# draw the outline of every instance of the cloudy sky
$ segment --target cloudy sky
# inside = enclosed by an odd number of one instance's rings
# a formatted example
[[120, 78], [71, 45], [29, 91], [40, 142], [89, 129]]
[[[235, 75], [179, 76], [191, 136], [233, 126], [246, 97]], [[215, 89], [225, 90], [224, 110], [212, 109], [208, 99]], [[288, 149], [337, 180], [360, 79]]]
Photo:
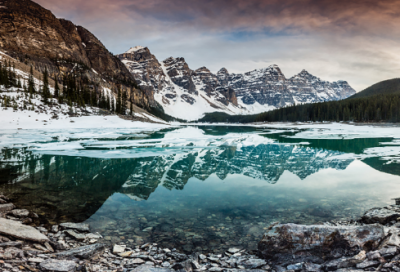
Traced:
[[275, 64], [279, 65], [286, 77], [290, 77], [304, 69], [325, 80], [346, 80], [358, 91], [379, 81], [400, 76], [400, 0], [232, 0], [46, 0], [34, 0], [51, 11], [58, 17], [68, 19], [78, 25], [82, 25], [95, 34], [113, 54], [125, 52], [131, 47], [138, 45], [147, 46], [160, 61], [168, 57], [184, 57], [192, 70], [204, 66], [216, 73], [221, 67], [226, 67], [229, 72], [245, 72]]

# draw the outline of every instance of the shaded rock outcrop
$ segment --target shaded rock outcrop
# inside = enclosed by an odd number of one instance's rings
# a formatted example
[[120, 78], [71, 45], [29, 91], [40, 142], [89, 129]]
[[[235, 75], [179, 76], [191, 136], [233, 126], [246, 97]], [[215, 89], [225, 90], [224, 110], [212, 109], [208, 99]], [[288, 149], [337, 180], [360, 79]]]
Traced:
[[397, 218], [399, 218], [400, 216], [400, 207], [398, 206], [392, 205], [394, 206], [389, 206], [381, 208], [373, 208], [365, 212], [361, 219], [361, 222], [369, 224], [378, 223], [385, 225], [393, 221], [396, 222]]
[[377, 224], [361, 226], [340, 226], [318, 225], [279, 224], [274, 226], [267, 232], [259, 243], [258, 248], [261, 255], [267, 259], [273, 259], [282, 262], [292, 261], [296, 258], [302, 258], [308, 257], [315, 262], [322, 262], [323, 260], [337, 258], [343, 256], [349, 256], [358, 254], [362, 250], [367, 250], [376, 249], [386, 236], [383, 226]]

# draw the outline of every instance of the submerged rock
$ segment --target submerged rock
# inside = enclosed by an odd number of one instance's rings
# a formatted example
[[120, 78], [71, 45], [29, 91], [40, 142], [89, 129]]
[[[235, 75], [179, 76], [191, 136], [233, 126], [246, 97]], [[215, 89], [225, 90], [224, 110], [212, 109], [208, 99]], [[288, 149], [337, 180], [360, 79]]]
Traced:
[[113, 249], [113, 253], [116, 254], [121, 253], [125, 251], [126, 245], [114, 245]]
[[71, 229], [76, 230], [82, 232], [89, 232], [90, 230], [90, 229], [88, 224], [80, 223], [63, 223], [58, 226], [62, 227], [64, 229]]
[[0, 233], [7, 235], [9, 235], [20, 239], [33, 241], [38, 242], [48, 242], [49, 240], [47, 236], [46, 236], [36, 229], [30, 226], [24, 225], [19, 222], [2, 218], [0, 218]]
[[71, 230], [66, 230], [66, 233], [73, 237], [77, 240], [78, 240], [82, 241], [86, 239], [86, 236], [84, 234], [76, 233], [75, 231]]
[[385, 237], [384, 227], [377, 224], [362, 226], [339, 226], [317, 225], [278, 224], [274, 226], [264, 235], [263, 239], [259, 242], [258, 247], [261, 256], [267, 259], [271, 258], [280, 261], [291, 260], [293, 264], [293, 257], [304, 258], [308, 257], [321, 260], [327, 258], [338, 258], [345, 254], [352, 255], [358, 254], [363, 249], [368, 250], [375, 249]]

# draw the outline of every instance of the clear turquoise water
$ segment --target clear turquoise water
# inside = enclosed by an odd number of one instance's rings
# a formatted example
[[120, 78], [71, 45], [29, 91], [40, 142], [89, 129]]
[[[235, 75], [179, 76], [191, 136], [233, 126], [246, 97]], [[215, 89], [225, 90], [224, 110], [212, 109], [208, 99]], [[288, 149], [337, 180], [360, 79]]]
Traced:
[[[400, 168], [397, 163], [389, 163], [385, 155], [363, 156], [365, 150], [392, 142], [391, 138], [340, 140], [316, 140], [287, 138], [297, 132], [281, 132], [271, 134], [271, 130], [245, 127], [199, 127], [193, 130], [174, 129], [138, 134], [126, 132], [117, 137], [97, 139], [86, 137], [71, 138], [62, 142], [57, 137], [26, 145], [3, 148], [1, 152], [0, 177], [0, 189], [10, 196], [18, 207], [30, 209], [41, 215], [44, 223], [53, 224], [69, 221], [89, 223], [94, 231], [99, 231], [109, 242], [142, 243], [150, 241], [187, 251], [212, 251], [219, 252], [233, 245], [254, 250], [265, 229], [274, 221], [308, 224], [333, 220], [346, 220], [359, 217], [366, 209], [391, 203], [390, 199], [400, 195]], [[54, 144], [60, 148], [51, 148]]]

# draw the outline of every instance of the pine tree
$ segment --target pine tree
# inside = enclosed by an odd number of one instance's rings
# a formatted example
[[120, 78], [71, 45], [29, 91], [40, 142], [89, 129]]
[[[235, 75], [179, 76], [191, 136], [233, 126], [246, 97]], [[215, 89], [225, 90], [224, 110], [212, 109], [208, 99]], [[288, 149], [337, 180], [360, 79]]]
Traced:
[[45, 104], [48, 104], [49, 101], [48, 100], [50, 97], [51, 96], [50, 91], [48, 77], [48, 72], [46, 67], [45, 70], [43, 74], [43, 89], [42, 94], [43, 100]]
[[9, 61], [7, 66], [8, 70], [7, 72], [8, 76], [8, 82], [7, 86], [9, 87], [13, 86], [14, 81], [13, 76], [11, 64], [11, 62]]
[[3, 74], [4, 80], [3, 84], [4, 84], [6, 88], [8, 88], [10, 84], [9, 81], [9, 74], [8, 65], [7, 61], [5, 61], [3, 69]]
[[4, 78], [3, 71], [3, 64], [4, 63], [0, 62], [0, 85], [4, 85], [4, 80], [5, 82]]
[[63, 88], [62, 97], [65, 98], [63, 97], [68, 97], [67, 90], [67, 80], [65, 74], [63, 77], [63, 81], [62, 85], [63, 83]]
[[59, 97], [60, 93], [60, 89], [58, 83], [58, 78], [55, 79], [55, 84], [54, 97], [57, 98]]
[[22, 88], [22, 84], [19, 76], [18, 77], [17, 87], [19, 88]]
[[122, 102], [121, 95], [121, 91], [118, 87], [117, 101], [116, 108], [116, 113], [121, 114], [122, 114]]
[[102, 96], [102, 92], [99, 93], [99, 98], [97, 103], [97, 107], [102, 108], [101, 103]]
[[124, 91], [122, 92], [121, 107], [121, 112], [119, 112], [123, 115], [126, 115], [127, 107], [127, 95], [126, 91]]
[[12, 75], [12, 80], [11, 82], [13, 86], [18, 86], [17, 76], [16, 74], [15, 67], [15, 63], [13, 63], [12, 67], [13, 69], [11, 73]]
[[34, 81], [33, 74], [33, 68], [31, 65], [30, 73], [28, 81], [28, 91], [30, 94], [31, 99], [33, 95], [35, 93], [36, 93]]

